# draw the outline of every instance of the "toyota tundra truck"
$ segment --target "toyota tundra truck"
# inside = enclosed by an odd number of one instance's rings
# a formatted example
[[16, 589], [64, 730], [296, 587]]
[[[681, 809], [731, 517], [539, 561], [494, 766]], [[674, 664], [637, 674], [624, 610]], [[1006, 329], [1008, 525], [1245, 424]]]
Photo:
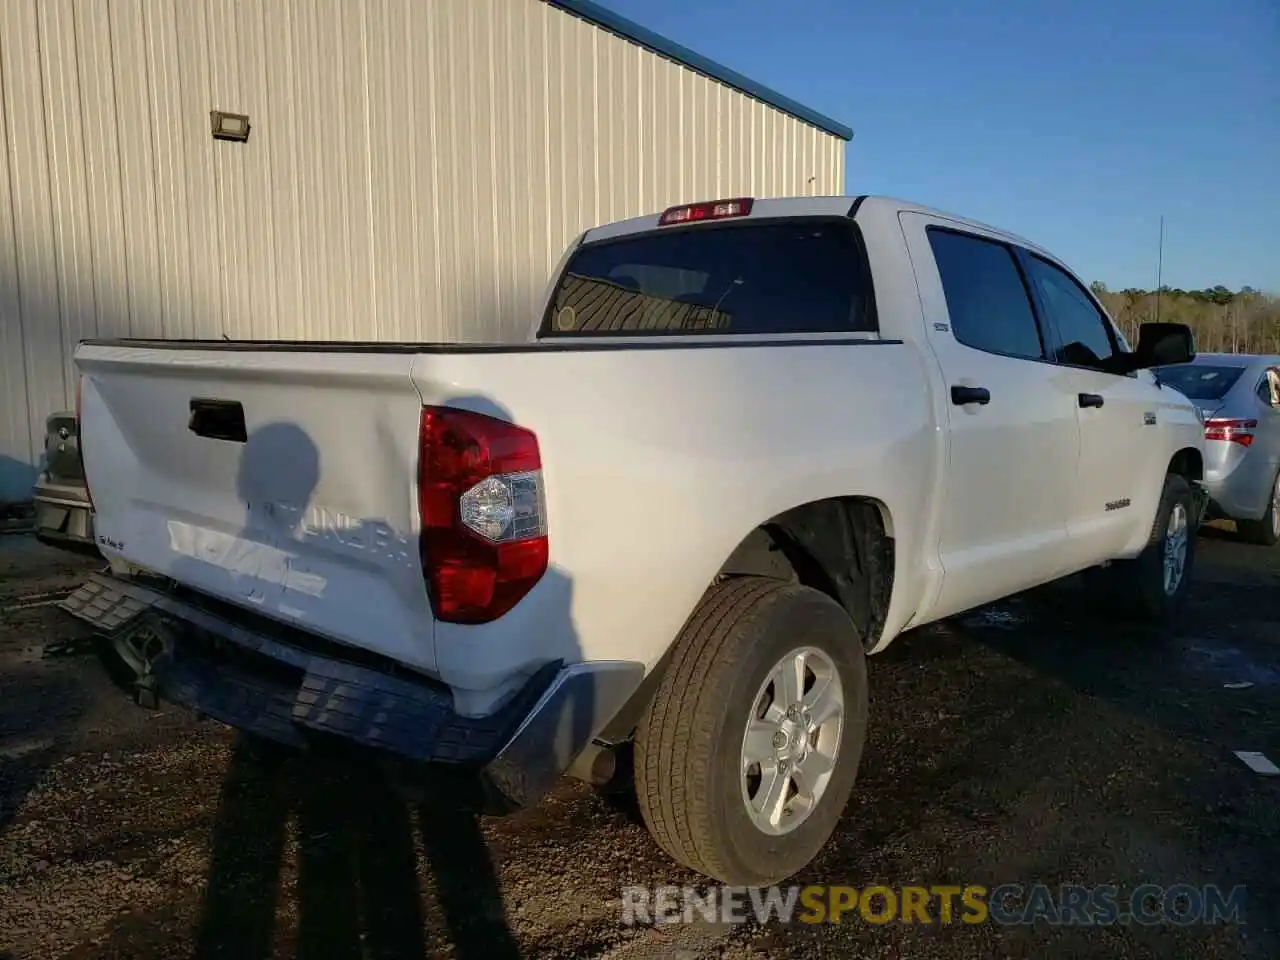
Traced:
[[869, 725], [867, 660], [905, 631], [1082, 571], [1094, 571], [1139, 616], [1163, 623], [1176, 616], [1189, 586], [1203, 501], [1204, 428], [1192, 403], [1149, 371], [1194, 358], [1192, 334], [1180, 324], [1144, 324], [1132, 349], [1087, 287], [1054, 255], [1008, 232], [891, 198], [804, 198], [701, 202], [587, 230], [564, 253], [526, 343], [476, 344], [86, 340], [76, 349], [83, 456], [99, 547], [111, 563], [64, 604], [132, 657], [140, 690], [253, 734], [304, 749], [336, 741], [436, 776], [473, 779], [487, 810], [532, 805], [564, 775], [599, 781], [628, 763], [642, 814], [657, 844], [679, 863], [728, 884], [769, 884], [796, 873], [831, 837], [852, 790]]

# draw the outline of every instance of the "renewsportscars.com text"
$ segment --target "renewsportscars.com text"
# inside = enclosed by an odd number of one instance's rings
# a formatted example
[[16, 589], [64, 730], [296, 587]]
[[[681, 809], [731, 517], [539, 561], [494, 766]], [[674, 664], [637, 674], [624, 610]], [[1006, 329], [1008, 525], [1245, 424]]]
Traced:
[[1241, 885], [1228, 890], [1215, 886], [1144, 884], [1123, 892], [1117, 885], [1083, 886], [1079, 885], [1005, 884], [994, 887], [971, 885], [869, 886], [820, 885], [781, 887], [625, 887], [621, 893], [622, 923], [629, 926], [701, 922], [725, 923], [770, 922], [822, 924], [844, 922], [934, 924], [979, 924], [1026, 925], [1038, 922], [1068, 926], [1242, 923], [1246, 889]]

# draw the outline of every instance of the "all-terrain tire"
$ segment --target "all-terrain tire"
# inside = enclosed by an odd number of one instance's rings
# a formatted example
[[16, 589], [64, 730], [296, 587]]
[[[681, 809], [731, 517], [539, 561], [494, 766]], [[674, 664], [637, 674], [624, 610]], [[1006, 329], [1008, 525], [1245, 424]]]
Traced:
[[[831, 837], [852, 790], [866, 736], [867, 686], [863, 641], [846, 611], [827, 595], [795, 583], [759, 577], [737, 577], [712, 585], [679, 636], [672, 660], [636, 733], [634, 767], [637, 799], [643, 819], [658, 845], [676, 861], [702, 874], [730, 885], [768, 885], [789, 877], [809, 863]], [[832, 777], [810, 813], [795, 829], [780, 835], [767, 834], [752, 822], [745, 803], [740, 766], [744, 733], [760, 688], [781, 658], [801, 647], [815, 647], [832, 660], [842, 688], [844, 709]]]

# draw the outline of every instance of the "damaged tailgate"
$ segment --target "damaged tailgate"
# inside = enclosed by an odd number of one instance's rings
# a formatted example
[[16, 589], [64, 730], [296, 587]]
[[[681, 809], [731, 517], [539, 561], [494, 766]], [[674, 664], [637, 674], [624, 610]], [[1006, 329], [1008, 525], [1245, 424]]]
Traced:
[[279, 345], [83, 343], [78, 351], [83, 456], [95, 510], [97, 544], [104, 554], [203, 594], [350, 646], [367, 650], [429, 673], [435, 670], [433, 623], [419, 559], [416, 472], [421, 401], [411, 379], [412, 353], [374, 350], [316, 351]]

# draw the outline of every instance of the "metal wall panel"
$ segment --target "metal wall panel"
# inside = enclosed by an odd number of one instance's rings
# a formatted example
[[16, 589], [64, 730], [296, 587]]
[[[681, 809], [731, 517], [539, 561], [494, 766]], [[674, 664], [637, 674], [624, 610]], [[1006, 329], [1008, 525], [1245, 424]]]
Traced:
[[[44, 417], [74, 403], [70, 359], [76, 341], [91, 336], [400, 340], [519, 340], [564, 245], [585, 227], [698, 198], [842, 193], [844, 142], [827, 132], [539, 0], [6, 0], [0, 3], [0, 452], [0, 499], [27, 495], [42, 451]], [[209, 110], [249, 113], [253, 132], [244, 144], [212, 140]]]

